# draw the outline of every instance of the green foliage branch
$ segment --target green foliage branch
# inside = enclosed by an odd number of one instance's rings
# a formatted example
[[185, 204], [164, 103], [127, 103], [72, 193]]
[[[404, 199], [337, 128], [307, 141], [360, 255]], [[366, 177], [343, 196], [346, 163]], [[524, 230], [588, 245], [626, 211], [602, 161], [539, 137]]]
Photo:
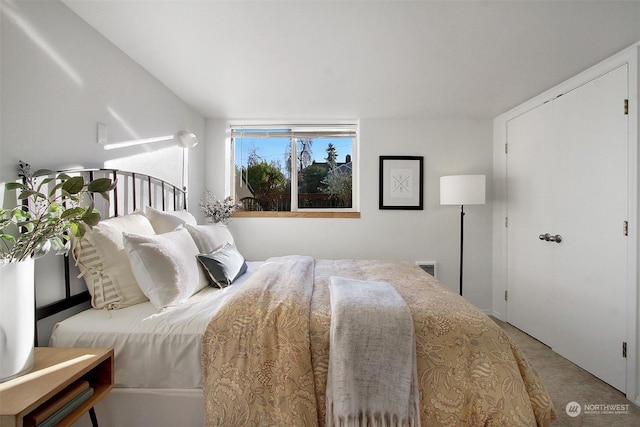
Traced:
[[[56, 254], [67, 254], [70, 248], [70, 234], [82, 239], [87, 229], [97, 225], [101, 218], [100, 212], [94, 208], [93, 195], [98, 193], [106, 200], [110, 199], [108, 193], [115, 188], [115, 182], [108, 178], [99, 178], [88, 182], [81, 176], [71, 176], [66, 173], [56, 173], [50, 170], [43, 169], [32, 172], [29, 164], [20, 161], [18, 166], [19, 176], [23, 182], [10, 182], [5, 184], [6, 191], [16, 191], [17, 206], [0, 208], [0, 263], [25, 261], [28, 257], [39, 258], [53, 249]], [[82, 206], [83, 202], [88, 200], [88, 206]], [[48, 187], [50, 192], [45, 192]]]

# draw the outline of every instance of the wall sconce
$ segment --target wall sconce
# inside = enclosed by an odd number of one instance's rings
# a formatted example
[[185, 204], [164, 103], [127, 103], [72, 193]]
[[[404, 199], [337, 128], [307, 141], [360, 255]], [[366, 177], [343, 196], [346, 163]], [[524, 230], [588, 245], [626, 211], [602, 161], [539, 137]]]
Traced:
[[175, 135], [174, 139], [176, 139], [180, 145], [181, 145], [185, 148], [192, 148], [198, 145], [199, 142], [197, 137], [194, 133], [186, 131], [180, 131]]

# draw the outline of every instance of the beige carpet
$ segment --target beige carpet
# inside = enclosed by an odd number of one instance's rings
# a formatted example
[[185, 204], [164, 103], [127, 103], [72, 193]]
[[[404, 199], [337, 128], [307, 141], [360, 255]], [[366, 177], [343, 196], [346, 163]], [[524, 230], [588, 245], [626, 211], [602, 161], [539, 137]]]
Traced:
[[[571, 426], [616, 427], [625, 427], [640, 426], [640, 408], [636, 406], [620, 392], [551, 350], [551, 349], [513, 326], [493, 318], [512, 338], [524, 353], [541, 378], [552, 398], [558, 417], [551, 425], [555, 427]], [[566, 406], [571, 402], [579, 403], [581, 412], [575, 417], [569, 416], [566, 411]]]

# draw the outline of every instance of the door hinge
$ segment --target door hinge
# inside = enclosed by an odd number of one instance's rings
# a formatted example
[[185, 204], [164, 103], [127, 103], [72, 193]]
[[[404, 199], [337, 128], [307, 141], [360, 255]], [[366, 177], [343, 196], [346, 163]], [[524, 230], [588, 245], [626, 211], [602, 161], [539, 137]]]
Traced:
[[505, 154], [508, 154], [508, 143], [505, 143], [505, 148], [504, 146], [505, 152]]
[[504, 296], [505, 301], [508, 301], [508, 291], [506, 290], [505, 289]]
[[505, 222], [504, 224], [505, 228], [508, 228], [508, 217], [505, 217]]
[[627, 344], [628, 343], [624, 342], [622, 344], [622, 357], [625, 358], [627, 357]]
[[624, 114], [627, 115], [629, 114], [629, 101], [630, 100], [626, 99], [624, 101]]
[[624, 236], [628, 236], [628, 221], [624, 221], [623, 224], [623, 234]]

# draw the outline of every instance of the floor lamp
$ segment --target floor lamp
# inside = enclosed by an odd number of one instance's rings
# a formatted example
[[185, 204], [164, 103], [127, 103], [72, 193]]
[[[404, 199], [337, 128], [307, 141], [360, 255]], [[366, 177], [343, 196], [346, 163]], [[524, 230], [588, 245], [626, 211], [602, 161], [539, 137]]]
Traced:
[[464, 205], [479, 204], [485, 204], [485, 196], [486, 180], [485, 175], [455, 175], [451, 176], [442, 176], [440, 179], [440, 205], [460, 205], [460, 277], [459, 294], [463, 295], [463, 253], [464, 231]]

